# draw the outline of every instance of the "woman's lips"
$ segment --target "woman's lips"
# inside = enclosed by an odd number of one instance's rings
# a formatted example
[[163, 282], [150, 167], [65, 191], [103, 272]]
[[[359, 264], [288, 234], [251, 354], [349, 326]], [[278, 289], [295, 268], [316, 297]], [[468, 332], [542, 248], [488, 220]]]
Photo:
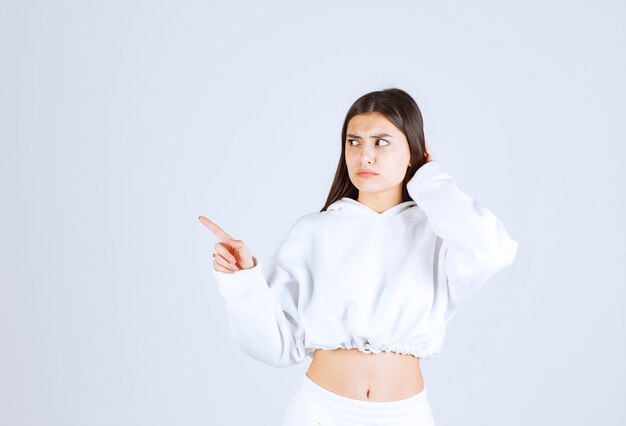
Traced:
[[366, 172], [358, 172], [357, 175], [361, 177], [370, 177], [378, 175], [376, 174], [378, 173]]

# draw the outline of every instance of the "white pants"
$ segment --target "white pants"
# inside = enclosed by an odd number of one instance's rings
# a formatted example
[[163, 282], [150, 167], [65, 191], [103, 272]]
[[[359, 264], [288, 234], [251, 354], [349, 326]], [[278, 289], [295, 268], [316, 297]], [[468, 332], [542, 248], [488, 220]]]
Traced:
[[300, 386], [290, 399], [283, 420], [282, 426], [346, 426], [350, 425], [377, 426], [436, 426], [428, 399], [426, 387], [417, 394], [405, 399], [392, 401], [368, 401], [349, 398], [335, 393], [317, 384], [305, 374]]

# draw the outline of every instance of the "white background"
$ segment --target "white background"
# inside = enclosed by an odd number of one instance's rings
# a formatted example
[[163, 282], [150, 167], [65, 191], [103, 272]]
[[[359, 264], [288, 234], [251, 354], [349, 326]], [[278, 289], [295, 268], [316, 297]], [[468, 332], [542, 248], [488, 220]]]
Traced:
[[423, 112], [426, 138], [434, 154], [463, 190], [494, 212], [520, 246], [515, 263], [495, 276], [452, 321], [440, 354], [421, 363], [437, 426], [508, 425], [613, 425], [626, 423], [625, 234], [626, 3], [619, 1], [340, 2], [28, 1], [0, 2], [0, 424], [9, 426], [66, 425], [279, 425], [290, 396], [298, 387], [310, 361], [284, 370], [265, 365], [242, 353], [229, 333], [226, 312], [210, 270], [216, 237], [196, 219], [202, 213], [245, 242], [256, 257], [266, 262], [291, 224], [301, 216], [323, 208], [341, 151], [340, 129], [348, 108], [361, 94], [392, 86], [412, 94]]

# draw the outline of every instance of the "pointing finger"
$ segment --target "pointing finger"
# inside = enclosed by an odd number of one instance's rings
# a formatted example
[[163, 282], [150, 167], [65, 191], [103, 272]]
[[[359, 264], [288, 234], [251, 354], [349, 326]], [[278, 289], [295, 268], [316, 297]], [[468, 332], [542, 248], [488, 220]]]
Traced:
[[226, 232], [216, 224], [207, 218], [201, 215], [198, 218], [201, 222], [202, 223], [213, 232], [216, 236], [222, 240], [232, 240], [233, 238]]

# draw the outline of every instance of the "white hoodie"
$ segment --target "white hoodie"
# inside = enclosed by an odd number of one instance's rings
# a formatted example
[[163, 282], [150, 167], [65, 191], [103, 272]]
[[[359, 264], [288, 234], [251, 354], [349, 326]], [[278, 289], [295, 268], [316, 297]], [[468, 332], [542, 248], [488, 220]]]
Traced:
[[227, 310], [230, 330], [240, 348], [257, 360], [276, 367], [285, 367], [303, 362], [307, 355], [312, 358], [316, 349], [356, 348], [365, 353], [388, 351], [415, 356], [422, 359], [434, 356], [441, 348], [447, 324], [461, 307], [494, 273], [511, 264], [516, 255], [518, 243], [511, 238], [497, 217], [460, 189], [438, 161], [431, 161], [420, 167], [406, 187], [414, 201], [405, 201], [380, 213], [353, 199], [345, 197], [331, 204], [326, 211], [306, 214], [294, 223], [267, 264], [255, 260], [255, 267], [230, 274], [212, 269]]

